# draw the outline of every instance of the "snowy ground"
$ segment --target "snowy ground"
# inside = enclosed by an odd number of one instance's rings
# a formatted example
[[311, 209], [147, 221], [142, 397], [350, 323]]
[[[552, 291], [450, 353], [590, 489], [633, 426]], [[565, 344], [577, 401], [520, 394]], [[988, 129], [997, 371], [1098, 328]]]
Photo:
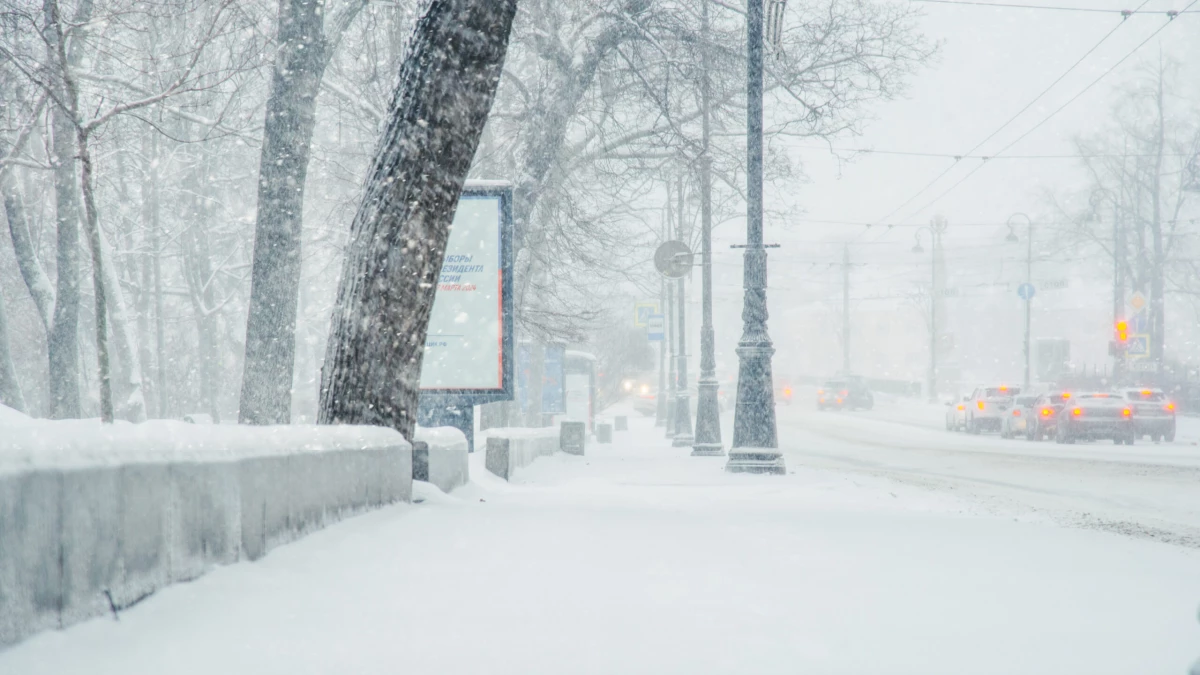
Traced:
[[892, 479], [963, 498], [994, 514], [1035, 514], [1064, 525], [1101, 529], [1200, 549], [1200, 419], [1180, 417], [1177, 442], [1156, 444], [1144, 440], [1131, 447], [1102, 442], [1067, 445], [947, 432], [944, 427], [945, 407], [900, 399], [884, 399], [870, 412], [818, 413], [810, 400], [799, 394], [792, 406], [779, 407], [779, 425], [790, 466], [818, 467]]
[[[632, 431], [617, 433], [615, 446], [589, 446], [587, 457], [544, 457], [508, 485], [484, 473], [481, 454], [473, 455], [472, 484], [448, 496], [422, 484], [423, 502], [359, 516], [274, 551], [259, 562], [222, 568], [192, 583], [167, 589], [122, 614], [120, 621], [101, 619], [41, 635], [0, 654], [0, 673], [174, 674], [483, 673], [823, 673], [997, 673], [1184, 673], [1200, 652], [1196, 609], [1200, 599], [1200, 551], [1092, 529], [1067, 528], [1011, 495], [1002, 505], [956, 473], [987, 472], [1013, 443], [952, 435], [915, 426], [832, 415], [821, 418], [798, 405], [780, 412], [790, 473], [782, 478], [724, 474], [722, 458], [689, 458], [687, 449], [672, 449], [646, 418], [631, 418]], [[1011, 455], [1014, 471], [1034, 474], [1062, 460], [1086, 467], [1090, 460]], [[928, 470], [938, 461], [949, 477], [918, 479], [910, 471]], [[1122, 458], [1098, 463], [1138, 467]], [[895, 455], [889, 462], [869, 454], [877, 451]]]

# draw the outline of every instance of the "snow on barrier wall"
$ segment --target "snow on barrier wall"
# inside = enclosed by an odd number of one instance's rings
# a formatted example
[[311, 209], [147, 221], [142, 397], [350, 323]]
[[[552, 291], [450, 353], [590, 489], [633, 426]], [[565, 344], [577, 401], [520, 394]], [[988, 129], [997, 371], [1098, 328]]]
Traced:
[[488, 430], [488, 435], [485, 465], [490, 472], [509, 481], [516, 469], [529, 465], [539, 456], [551, 455], [559, 448], [559, 427], [545, 428], [496, 428]]
[[466, 437], [461, 430], [451, 427], [437, 427], [431, 428], [417, 427], [414, 441], [427, 443], [428, 447], [428, 481], [447, 493], [454, 489], [467, 483], [469, 479], [468, 445]]
[[166, 585], [198, 577], [214, 565], [257, 559], [274, 547], [357, 511], [411, 498], [411, 448], [399, 433], [386, 428], [342, 426], [253, 427], [198, 425], [167, 421], [103, 426], [94, 421], [38, 422], [0, 429], [0, 645], [11, 644], [37, 631], [62, 627], [105, 612], [119, 611]]

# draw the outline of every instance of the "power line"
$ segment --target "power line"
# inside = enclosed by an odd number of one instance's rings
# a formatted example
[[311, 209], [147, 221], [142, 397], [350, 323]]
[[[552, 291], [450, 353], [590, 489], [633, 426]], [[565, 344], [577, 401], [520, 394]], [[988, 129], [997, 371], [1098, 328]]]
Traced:
[[1165, 14], [1172, 18], [1176, 15], [1195, 12], [1168, 10], [1140, 11], [1140, 7], [1134, 10], [1080, 7], [1057, 6], [1008, 3], [981, 2], [969, 0], [912, 0], [910, 1], [937, 4], [972, 6], [1011, 9], [1023, 9], [1057, 11], [1114, 14], [1118, 14], [1123, 17], [1127, 17], [1140, 14], [1144, 15]]
[[[800, 146], [803, 148], [828, 150], [832, 152], [841, 152], [883, 155], [954, 159], [955, 161], [966, 159], [990, 160], [994, 159], [1015, 160], [1046, 160], [1128, 158], [1150, 157], [1157, 155], [1143, 154], [1115, 154], [1109, 153], [1087, 154], [1045, 154], [1011, 155], [1000, 157], [989, 155], [955, 154], [951, 153], [895, 150], [825, 146]], [[1164, 153], [1164, 156], [1181, 157], [1190, 155], [1193, 153]]]
[[[994, 156], [999, 156], [1027, 137], [1083, 95], [1132, 56], [1142, 47], [1149, 42], [1174, 21], [1172, 17], [1131, 50], [1082, 89], [1036, 124], [998, 151]], [[909, 214], [909, 218], [922, 212], [939, 201], [981, 169], [988, 162], [982, 162], [928, 203]], [[1195, 5], [1199, 0], [1193, 0], [1185, 7], [1185, 11]]]
[[[1087, 58], [1093, 53], [1118, 30], [1125, 24], [1124, 19], [1105, 34], [1069, 67], [1031, 100], [1002, 124], [974, 146], [962, 155], [969, 156], [1006, 128], [1021, 115], [1034, 105], [1040, 100], [1072, 72]], [[893, 216], [930, 189], [957, 166], [959, 160], [955, 160], [932, 180], [886, 215], [879, 220], [885, 221]], [[1150, 0], [1145, 0], [1137, 7], [1138, 11], [1147, 4]]]

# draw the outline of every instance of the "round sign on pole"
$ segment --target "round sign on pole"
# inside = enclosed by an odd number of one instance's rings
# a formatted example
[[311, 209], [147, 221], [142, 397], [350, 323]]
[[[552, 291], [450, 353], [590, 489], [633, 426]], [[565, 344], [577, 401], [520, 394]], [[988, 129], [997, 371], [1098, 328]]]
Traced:
[[657, 270], [664, 276], [670, 278], [680, 278], [689, 272], [693, 262], [693, 255], [687, 245], [677, 240], [663, 242], [656, 250], [654, 256], [654, 263]]
[[1025, 300], [1029, 300], [1033, 298], [1035, 294], [1035, 289], [1033, 285], [1028, 283], [1022, 283], [1018, 288], [1018, 293], [1019, 297]]

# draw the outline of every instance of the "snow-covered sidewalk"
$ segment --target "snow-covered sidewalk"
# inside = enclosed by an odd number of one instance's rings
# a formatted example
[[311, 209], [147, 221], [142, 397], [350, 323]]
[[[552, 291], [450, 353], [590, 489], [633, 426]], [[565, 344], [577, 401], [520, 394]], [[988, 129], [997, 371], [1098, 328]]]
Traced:
[[425, 484], [417, 488], [418, 504], [389, 508], [349, 520], [269, 553], [262, 561], [218, 569], [192, 583], [168, 588], [122, 614], [35, 637], [0, 654], [0, 673], [159, 674], [501, 673], [558, 675], [564, 673], [869, 673], [1048, 673], [1183, 673], [1200, 652], [1196, 607], [1200, 600], [1200, 558], [1192, 551], [1102, 533], [1059, 528], [1041, 521], [984, 516], [958, 500], [878, 479], [796, 468], [785, 477], [727, 475], [721, 458], [691, 458], [687, 449], [672, 449], [646, 418], [635, 418], [612, 446], [591, 445], [585, 458], [557, 454], [521, 471], [510, 485], [485, 473], [482, 452], [472, 456], [472, 483], [448, 496]]

